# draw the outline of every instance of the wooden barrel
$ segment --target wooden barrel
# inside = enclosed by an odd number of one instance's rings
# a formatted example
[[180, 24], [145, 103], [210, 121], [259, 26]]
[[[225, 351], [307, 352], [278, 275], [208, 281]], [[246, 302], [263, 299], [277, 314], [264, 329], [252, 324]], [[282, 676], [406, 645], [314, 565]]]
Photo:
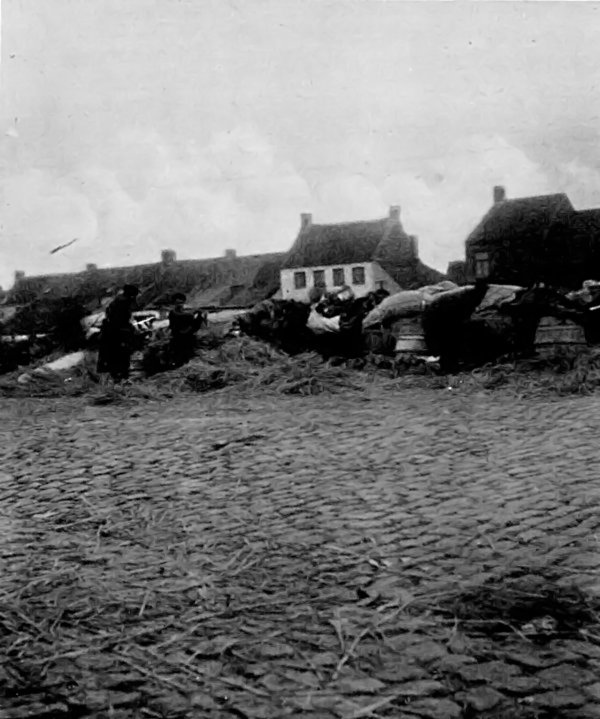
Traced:
[[427, 352], [427, 347], [423, 335], [403, 335], [396, 340], [395, 352], [400, 353], [415, 353], [422, 354]]
[[536, 334], [535, 341], [535, 348], [537, 353], [542, 356], [549, 356], [566, 351], [571, 352], [581, 351], [587, 347], [584, 330], [581, 326], [569, 320], [562, 320], [551, 317], [545, 317], [540, 320]]
[[402, 318], [393, 323], [390, 331], [396, 340], [395, 352], [406, 354], [422, 354], [427, 352], [427, 347], [425, 340], [420, 317], [415, 317], [411, 318]]

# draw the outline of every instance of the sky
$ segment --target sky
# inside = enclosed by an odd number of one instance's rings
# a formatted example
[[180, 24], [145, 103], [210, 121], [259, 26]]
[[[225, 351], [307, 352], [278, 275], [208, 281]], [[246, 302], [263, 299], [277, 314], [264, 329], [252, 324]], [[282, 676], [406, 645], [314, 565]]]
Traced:
[[[398, 2], [386, 0], [2, 0], [0, 78], [0, 285], [11, 286], [15, 269], [31, 274], [82, 270], [87, 262], [105, 266], [158, 261], [161, 249], [174, 249], [179, 258], [215, 257], [231, 247], [241, 254], [288, 250], [298, 233], [301, 212], [311, 212], [315, 223], [376, 219], [386, 215], [391, 204], [400, 205], [404, 230], [419, 237], [420, 259], [439, 269], [464, 256], [464, 240], [491, 204], [493, 185], [505, 185], [508, 197], [566, 191], [577, 209], [600, 206], [600, 4], [590, 2]], [[51, 256], [50, 250], [76, 238], [77, 242]]]

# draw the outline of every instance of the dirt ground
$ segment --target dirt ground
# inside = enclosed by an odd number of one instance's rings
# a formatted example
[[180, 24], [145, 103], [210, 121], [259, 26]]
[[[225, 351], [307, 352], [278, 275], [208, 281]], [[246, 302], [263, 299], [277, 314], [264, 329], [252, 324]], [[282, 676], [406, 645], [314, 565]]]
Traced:
[[532, 578], [553, 572], [558, 586], [578, 585], [589, 599], [600, 594], [598, 397], [514, 400], [499, 392], [472, 395], [424, 389], [378, 392], [312, 397], [210, 395], [183, 397], [163, 403], [94, 407], [81, 400], [4, 400], [1, 408], [0, 533], [0, 717], [274, 717], [422, 717], [432, 719], [480, 717], [600, 717], [600, 630], [591, 624], [533, 639], [524, 625], [463, 622], [446, 610], [449, 600], [508, 573]]

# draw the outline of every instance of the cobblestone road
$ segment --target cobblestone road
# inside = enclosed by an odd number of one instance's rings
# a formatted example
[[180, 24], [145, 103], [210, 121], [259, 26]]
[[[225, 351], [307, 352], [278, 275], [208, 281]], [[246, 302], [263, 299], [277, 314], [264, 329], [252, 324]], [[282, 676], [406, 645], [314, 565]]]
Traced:
[[[42, 401], [7, 402], [0, 411], [3, 438], [0, 501], [2, 597], [26, 602], [34, 625], [53, 620], [40, 634], [38, 667], [44, 670], [28, 694], [6, 691], [0, 716], [96, 716], [399, 717], [545, 716], [600, 717], [600, 654], [588, 640], [558, 639], [540, 649], [516, 633], [499, 645], [489, 638], [471, 638], [429, 614], [412, 615], [402, 612], [415, 598], [440, 597], [452, 590], [479, 585], [499, 572], [520, 567], [558, 568], [591, 593], [598, 593], [600, 556], [598, 399], [518, 400], [418, 390], [382, 396], [217, 399], [204, 396], [128, 408]], [[4, 608], [5, 682], [16, 681], [7, 668], [20, 649]], [[56, 597], [62, 584], [70, 588], [57, 614]], [[117, 610], [124, 642], [113, 639]], [[51, 634], [59, 644], [45, 648]]]

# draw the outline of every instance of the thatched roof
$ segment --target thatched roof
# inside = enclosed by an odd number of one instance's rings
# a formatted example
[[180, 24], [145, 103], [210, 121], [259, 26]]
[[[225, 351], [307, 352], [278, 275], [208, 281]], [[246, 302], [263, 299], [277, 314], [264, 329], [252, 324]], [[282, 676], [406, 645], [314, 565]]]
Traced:
[[[335, 224], [313, 224], [308, 228], [300, 232], [299, 236], [288, 254], [283, 264], [283, 268], [328, 266], [339, 264], [349, 264], [373, 261], [378, 247], [384, 238], [388, 227], [388, 219], [381, 220]], [[407, 242], [408, 237], [403, 233]]]
[[544, 241], [552, 225], [562, 216], [568, 217], [574, 213], [574, 209], [567, 195], [561, 193], [555, 194], [505, 200], [493, 205], [467, 239], [467, 246], [500, 244], [509, 236], [513, 238], [520, 235], [527, 237], [528, 241]]
[[245, 289], [244, 300], [251, 306], [276, 290], [279, 284], [279, 268], [285, 255], [281, 253], [269, 253], [262, 255], [254, 255], [194, 260], [175, 261], [167, 264], [159, 263], [92, 270], [78, 273], [26, 277], [18, 281], [9, 292], [10, 304], [24, 304], [64, 296], [79, 297], [91, 310], [100, 305], [102, 298], [109, 294], [113, 294], [125, 284], [134, 284], [140, 288], [139, 303], [143, 306], [159, 306], [170, 301], [174, 292], [184, 292], [195, 306], [226, 306]]

